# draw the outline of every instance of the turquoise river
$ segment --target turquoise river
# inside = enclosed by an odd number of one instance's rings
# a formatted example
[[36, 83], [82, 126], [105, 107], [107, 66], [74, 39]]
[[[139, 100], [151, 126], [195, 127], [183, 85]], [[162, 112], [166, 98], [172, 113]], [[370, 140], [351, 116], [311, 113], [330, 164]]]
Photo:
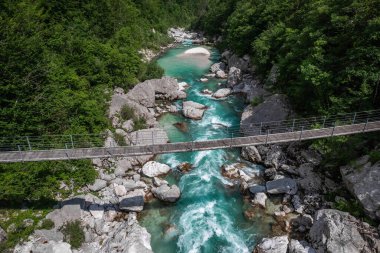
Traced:
[[[141, 225], [147, 228], [152, 236], [151, 243], [154, 252], [159, 253], [181, 252], [185, 253], [206, 252], [228, 252], [239, 253], [252, 252], [255, 243], [269, 231], [269, 223], [258, 217], [250, 220], [244, 217], [244, 211], [250, 206], [244, 200], [239, 188], [221, 175], [221, 165], [231, 163], [240, 162], [239, 149], [226, 149], [222, 150], [215, 150], [161, 155], [156, 158], [157, 161], [168, 164], [174, 171], [164, 179], [178, 185], [181, 190], [181, 197], [179, 201], [173, 204], [162, 203], [156, 200], [146, 205], [140, 219]], [[165, 71], [165, 75], [177, 78], [179, 82], [185, 82], [189, 84], [187, 91], [187, 99], [207, 105], [208, 109], [202, 120], [192, 120], [184, 118], [180, 113], [176, 114], [168, 113], [163, 115], [159, 121], [161, 126], [165, 128], [172, 142], [194, 139], [198, 140], [226, 136], [225, 127], [239, 124], [244, 101], [241, 97], [233, 96], [220, 100], [213, 99], [210, 95], [205, 95], [200, 91], [207, 89], [214, 91], [221, 87], [223, 80], [210, 78], [208, 82], [204, 83], [199, 81], [202, 76], [208, 73], [210, 66], [219, 59], [219, 54], [214, 48], [208, 48], [211, 53], [211, 57], [188, 55], [182, 53], [190, 47], [181, 46], [169, 50], [158, 59], [158, 63]], [[174, 169], [182, 162], [188, 162], [192, 164], [194, 169], [184, 175]], [[253, 164], [246, 163], [246, 169], [248, 173], [257, 171], [261, 168]], [[184, 121], [187, 126], [187, 131], [180, 130], [172, 124]], [[181, 107], [182, 102], [178, 101], [176, 106]]]

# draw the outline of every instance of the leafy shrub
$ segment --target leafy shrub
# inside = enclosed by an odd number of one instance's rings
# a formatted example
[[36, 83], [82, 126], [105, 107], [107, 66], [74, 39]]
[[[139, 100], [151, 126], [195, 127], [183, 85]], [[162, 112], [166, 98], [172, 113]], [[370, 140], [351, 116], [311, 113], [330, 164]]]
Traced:
[[122, 120], [126, 120], [133, 119], [135, 118], [135, 114], [134, 109], [128, 106], [129, 105], [125, 105], [121, 108], [120, 112], [120, 116]]
[[79, 248], [82, 244], [84, 242], [85, 238], [84, 232], [82, 228], [79, 220], [71, 222], [69, 222], [66, 224], [62, 230], [62, 232], [64, 235], [64, 241], [69, 243], [74, 248]]
[[43, 221], [42, 219], [42, 222], [40, 226], [40, 229], [46, 229], [48, 230], [53, 228], [54, 226], [54, 222], [52, 220], [48, 219], [44, 219]]
[[133, 127], [134, 131], [135, 131], [147, 128], [146, 122], [145, 118], [139, 117], [137, 118], [135, 118], [133, 122], [134, 122], [134, 126]]
[[126, 146], [127, 144], [123, 135], [116, 133], [114, 133], [114, 139], [116, 143], [120, 146]]
[[374, 150], [369, 153], [370, 158], [370, 162], [373, 164], [379, 161], [380, 161], [380, 151], [378, 150]]
[[264, 103], [264, 99], [263, 96], [256, 96], [258, 97], [253, 97], [255, 98], [251, 101], [251, 105], [254, 107], [262, 103], [263, 101]]
[[147, 64], [146, 67], [145, 72], [143, 72], [141, 77], [139, 78], [143, 81], [151, 79], [161, 78], [164, 74], [164, 70], [154, 61]]

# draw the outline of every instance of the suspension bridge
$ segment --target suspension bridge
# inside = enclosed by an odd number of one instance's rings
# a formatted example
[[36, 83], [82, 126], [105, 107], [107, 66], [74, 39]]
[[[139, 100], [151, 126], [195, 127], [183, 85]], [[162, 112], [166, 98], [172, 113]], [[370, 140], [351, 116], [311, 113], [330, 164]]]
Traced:
[[380, 130], [380, 110], [374, 110], [329, 116], [305, 118], [297, 118], [281, 121], [261, 122], [237, 126], [229, 126], [211, 125], [207, 128], [222, 129], [217, 135], [205, 136], [200, 135], [195, 139], [185, 132], [181, 134], [181, 141], [168, 143], [168, 138], [163, 129], [148, 129], [136, 132], [126, 138], [118, 145], [113, 142], [107, 144], [107, 134], [73, 135], [20, 136], [16, 137], [0, 137], [0, 163], [40, 161], [67, 160], [136, 156], [217, 149], [241, 147], [247, 146], [291, 142], [371, 132]]

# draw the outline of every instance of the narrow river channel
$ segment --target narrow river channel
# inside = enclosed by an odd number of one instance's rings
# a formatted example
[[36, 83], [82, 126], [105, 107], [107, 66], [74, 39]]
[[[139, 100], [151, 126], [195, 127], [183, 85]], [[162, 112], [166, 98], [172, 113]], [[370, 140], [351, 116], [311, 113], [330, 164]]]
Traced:
[[[221, 175], [221, 165], [240, 161], [238, 149], [226, 149], [161, 155], [156, 158], [157, 161], [168, 164], [175, 170], [176, 166], [183, 162], [191, 163], [195, 168], [185, 175], [175, 171], [166, 177], [166, 180], [179, 186], [182, 194], [180, 200], [174, 204], [167, 204], [157, 201], [147, 204], [141, 216], [140, 222], [151, 234], [153, 251], [157, 253], [168, 253], [181, 252], [185, 253], [198, 252], [229, 252], [238, 253], [251, 252], [256, 242], [269, 231], [268, 223], [259, 218], [250, 221], [244, 217], [244, 210], [249, 206], [244, 201], [238, 187], [232, 185], [230, 181]], [[208, 89], [214, 92], [221, 87], [219, 83], [223, 83], [223, 80], [210, 78], [208, 82], [203, 83], [198, 80], [206, 73], [207, 75], [210, 65], [219, 59], [219, 54], [215, 48], [208, 48], [211, 52], [211, 57], [196, 57], [182, 54], [190, 47], [181, 46], [171, 49], [158, 59], [158, 63], [165, 71], [165, 75], [177, 78], [179, 82], [183, 81], [189, 84], [187, 100], [191, 100], [209, 106], [202, 120], [197, 121], [184, 118], [181, 114], [165, 114], [160, 119], [161, 126], [165, 128], [172, 142], [192, 139], [199, 140], [210, 138], [226, 136], [225, 127], [239, 124], [241, 112], [244, 106], [242, 97], [231, 96], [226, 99], [220, 100], [213, 99], [211, 96], [202, 94], [201, 90]], [[183, 132], [172, 125], [178, 122], [184, 122], [187, 126], [187, 131]], [[254, 172], [261, 169], [258, 165], [248, 164], [246, 170]], [[182, 102], [180, 100], [176, 106], [181, 106]]]

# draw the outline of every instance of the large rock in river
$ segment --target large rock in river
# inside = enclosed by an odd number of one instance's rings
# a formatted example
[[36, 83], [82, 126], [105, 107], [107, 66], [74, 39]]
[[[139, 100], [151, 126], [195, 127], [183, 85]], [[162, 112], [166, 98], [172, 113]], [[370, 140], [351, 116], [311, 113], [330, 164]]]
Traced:
[[207, 108], [205, 105], [196, 102], [190, 101], [187, 101], [183, 102], [183, 114], [184, 116], [189, 118], [198, 120], [202, 119], [204, 113]]
[[340, 168], [342, 178], [347, 188], [359, 201], [367, 213], [373, 218], [380, 219], [380, 161], [373, 165], [369, 161], [369, 156], [364, 156], [356, 161], [353, 165], [348, 165]]
[[214, 98], [222, 98], [226, 97], [231, 94], [231, 89], [227, 88], [223, 88], [218, 90], [212, 95]]
[[149, 177], [155, 177], [161, 175], [167, 174], [171, 169], [168, 165], [160, 163], [154, 161], [150, 161], [145, 164], [144, 165], [141, 172], [142, 172], [143, 175]]
[[309, 237], [313, 247], [317, 250], [318, 253], [371, 253], [380, 252], [380, 244], [379, 235], [376, 230], [367, 224], [360, 221], [347, 213], [332, 209], [323, 209], [315, 212], [314, 223], [309, 232]]
[[174, 202], [178, 200], [180, 196], [180, 190], [176, 185], [172, 185], [170, 188], [167, 184], [161, 184], [160, 186], [152, 189], [152, 194], [153, 192], [154, 196], [163, 201], [172, 202]]

